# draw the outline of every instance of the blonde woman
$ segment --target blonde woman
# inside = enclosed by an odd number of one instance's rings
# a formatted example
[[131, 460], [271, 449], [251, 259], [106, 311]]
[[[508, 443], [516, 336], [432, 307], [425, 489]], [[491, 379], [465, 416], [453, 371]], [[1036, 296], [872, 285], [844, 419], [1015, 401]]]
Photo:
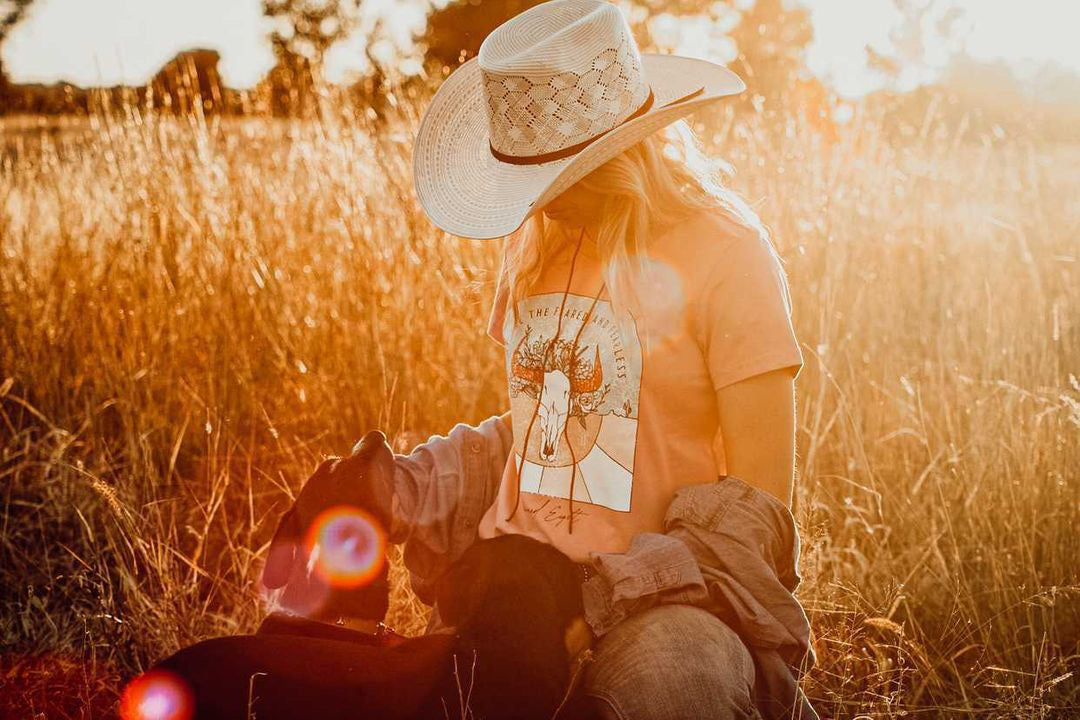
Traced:
[[[512, 442], [494, 501], [479, 520], [479, 538], [519, 532], [551, 544], [585, 566], [586, 609], [598, 640], [585, 685], [608, 716], [620, 718], [723, 718], [749, 715], [754, 694], [766, 696], [764, 713], [794, 707], [794, 691], [772, 692], [778, 682], [751, 653], [734, 628], [701, 606], [738, 618], [739, 612], [723, 606], [724, 582], [708, 583], [693, 551], [740, 526], [735, 512], [727, 528], [697, 523], [684, 542], [676, 537], [694, 518], [695, 502], [673, 505], [682, 490], [738, 483], [790, 533], [794, 445], [794, 378], [803, 362], [792, 329], [784, 274], [762, 225], [743, 201], [717, 183], [715, 170], [695, 147], [682, 116], [743, 90], [743, 82], [722, 67], [686, 58], [640, 54], [618, 8], [597, 0], [557, 0], [534, 7], [497, 28], [484, 42], [477, 56], [446, 79], [425, 114], [415, 145], [414, 170], [418, 198], [434, 223], [457, 236], [506, 239], [488, 334], [505, 346]], [[785, 587], [759, 603], [786, 603], [793, 619], [780, 632], [805, 632], [805, 618]], [[618, 576], [620, 567], [663, 558], [649, 576]], [[738, 572], [738, 548], [715, 561]]]
[[457, 236], [502, 240], [503, 256], [487, 333], [505, 348], [509, 412], [473, 427], [462, 424], [395, 459], [390, 542], [403, 542], [415, 590], [425, 600], [439, 571], [477, 539], [517, 532], [550, 544], [580, 564], [587, 630], [566, 642], [570, 656], [592, 645], [581, 688], [601, 717], [625, 720], [815, 716], [797, 688], [798, 676], [812, 660], [806, 617], [794, 596], [798, 541], [789, 510], [793, 489], [794, 379], [803, 361], [792, 329], [785, 276], [764, 227], [745, 203], [719, 183], [717, 167], [702, 154], [682, 117], [743, 90], [742, 81], [721, 66], [689, 58], [641, 54], [619, 9], [600, 0], [555, 0], [534, 7], [494, 30], [474, 58], [449, 75], [429, 105], [415, 141], [414, 170], [418, 199], [435, 225]]

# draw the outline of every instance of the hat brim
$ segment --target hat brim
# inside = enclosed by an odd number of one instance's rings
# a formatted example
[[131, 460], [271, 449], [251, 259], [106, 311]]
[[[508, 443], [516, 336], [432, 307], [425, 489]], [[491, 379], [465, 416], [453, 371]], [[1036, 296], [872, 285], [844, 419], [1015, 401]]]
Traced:
[[[414, 189], [423, 208], [435, 225], [453, 235], [469, 238], [487, 239], [504, 237], [519, 228], [531, 214], [599, 166], [659, 129], [710, 103], [744, 91], [745, 85], [735, 73], [708, 61], [672, 55], [642, 54], [642, 71], [655, 96], [651, 109], [637, 118], [621, 124], [570, 157], [538, 164], [522, 165], [503, 162], [494, 158], [489, 146], [489, 129], [482, 89], [481, 72], [475, 57], [462, 65], [445, 80], [430, 103], [419, 128], [413, 150]], [[672, 103], [701, 88], [701, 92], [690, 98]]]

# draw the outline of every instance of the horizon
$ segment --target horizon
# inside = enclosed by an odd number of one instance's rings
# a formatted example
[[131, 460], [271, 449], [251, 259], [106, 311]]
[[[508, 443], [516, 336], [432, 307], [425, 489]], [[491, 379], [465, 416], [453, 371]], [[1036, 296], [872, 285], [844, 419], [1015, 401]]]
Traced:
[[[92, 5], [76, 0], [38, 0], [2, 47], [4, 65], [13, 83], [52, 83], [64, 81], [83, 86], [142, 85], [180, 52], [197, 48], [215, 50], [221, 55], [220, 70], [227, 85], [240, 89], [253, 87], [273, 65], [274, 59], [267, 36], [271, 24], [262, 15], [258, 0], [192, 0], [182, 5], [159, 0], [100, 0]], [[900, 89], [909, 89], [931, 81], [957, 53], [980, 61], [1013, 63], [1019, 75], [1033, 75], [1049, 63], [1080, 74], [1080, 45], [1072, 41], [1070, 28], [1080, 25], [1080, 7], [1062, 9], [1052, 0], [1031, 0], [1022, 7], [985, 0], [953, 0], [940, 8], [961, 8], [962, 47], [936, 41], [932, 34], [924, 50], [925, 67], [907, 66], [900, 77]], [[865, 46], [896, 50], [890, 35], [903, 21], [891, 0], [806, 0], [802, 3], [810, 10], [815, 36], [807, 51], [807, 64], [815, 74], [842, 96], [859, 97], [882, 87], [881, 79], [866, 64]], [[407, 75], [419, 68], [411, 37], [426, 24], [424, 0], [366, 0], [360, 31], [382, 18], [391, 38], [372, 51], [394, 62]], [[730, 60], [730, 47], [717, 26], [691, 23], [674, 26], [672, 51], [722, 62]], [[347, 82], [368, 70], [360, 32], [333, 46], [326, 56], [327, 78], [332, 82]], [[940, 11], [926, 18], [926, 25], [942, 15]], [[862, 29], [858, 36], [851, 32], [852, 26]]]

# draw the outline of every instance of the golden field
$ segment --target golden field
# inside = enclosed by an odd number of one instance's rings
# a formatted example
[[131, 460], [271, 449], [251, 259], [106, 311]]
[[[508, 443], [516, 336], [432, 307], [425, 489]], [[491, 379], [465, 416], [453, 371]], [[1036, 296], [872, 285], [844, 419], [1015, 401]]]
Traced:
[[[449, 238], [434, 230], [413, 201], [409, 160], [418, 102], [402, 98], [397, 116], [381, 125], [334, 104], [321, 120], [174, 118], [128, 112], [59, 123], [31, 117], [4, 121], [0, 158], [0, 716], [53, 718], [109, 716], [122, 680], [183, 643], [253, 628], [262, 612], [254, 581], [277, 516], [323, 454], [342, 453], [369, 427], [382, 427], [402, 452], [435, 432], [504, 411], [507, 397], [499, 348], [483, 335], [498, 245]], [[777, 120], [715, 112], [707, 143], [737, 168], [731, 181], [762, 214], [786, 263], [806, 365], [798, 381], [798, 516], [803, 539], [801, 598], [813, 620], [819, 662], [804, 686], [824, 717], [1077, 717], [1080, 705], [1080, 148], [963, 131], [927, 117], [908, 134], [886, 132], [873, 114], [859, 115], [830, 135], [799, 119]], [[423, 608], [408, 595], [400, 569], [390, 623], [410, 633], [422, 628]]]

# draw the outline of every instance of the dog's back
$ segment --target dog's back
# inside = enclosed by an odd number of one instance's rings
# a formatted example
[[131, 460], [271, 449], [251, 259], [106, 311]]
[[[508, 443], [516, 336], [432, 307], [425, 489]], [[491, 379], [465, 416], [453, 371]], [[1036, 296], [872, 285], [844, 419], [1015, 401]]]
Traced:
[[446, 683], [455, 639], [444, 634], [415, 638], [392, 648], [352, 641], [286, 635], [260, 634], [211, 639], [181, 650], [156, 667], [179, 677], [193, 697], [196, 720], [237, 720], [250, 717], [269, 720], [384, 718], [396, 720], [441, 716], [441, 696], [447, 693]]
[[[493, 720], [548, 720], [565, 701], [570, 679], [566, 633], [582, 611], [576, 567], [559, 550], [522, 536], [506, 536], [477, 542], [454, 564], [439, 584], [438, 601], [441, 617], [456, 628], [456, 635], [443, 634], [400, 640], [391, 646], [370, 635], [307, 620], [270, 616], [257, 634], [211, 639], [181, 650], [154, 668], [180, 678], [193, 696], [196, 720], [283, 720], [380, 718], [386, 720], [441, 718], [456, 717], [466, 696], [472, 716]], [[580, 709], [566, 710], [559, 717], [583, 718]]]

